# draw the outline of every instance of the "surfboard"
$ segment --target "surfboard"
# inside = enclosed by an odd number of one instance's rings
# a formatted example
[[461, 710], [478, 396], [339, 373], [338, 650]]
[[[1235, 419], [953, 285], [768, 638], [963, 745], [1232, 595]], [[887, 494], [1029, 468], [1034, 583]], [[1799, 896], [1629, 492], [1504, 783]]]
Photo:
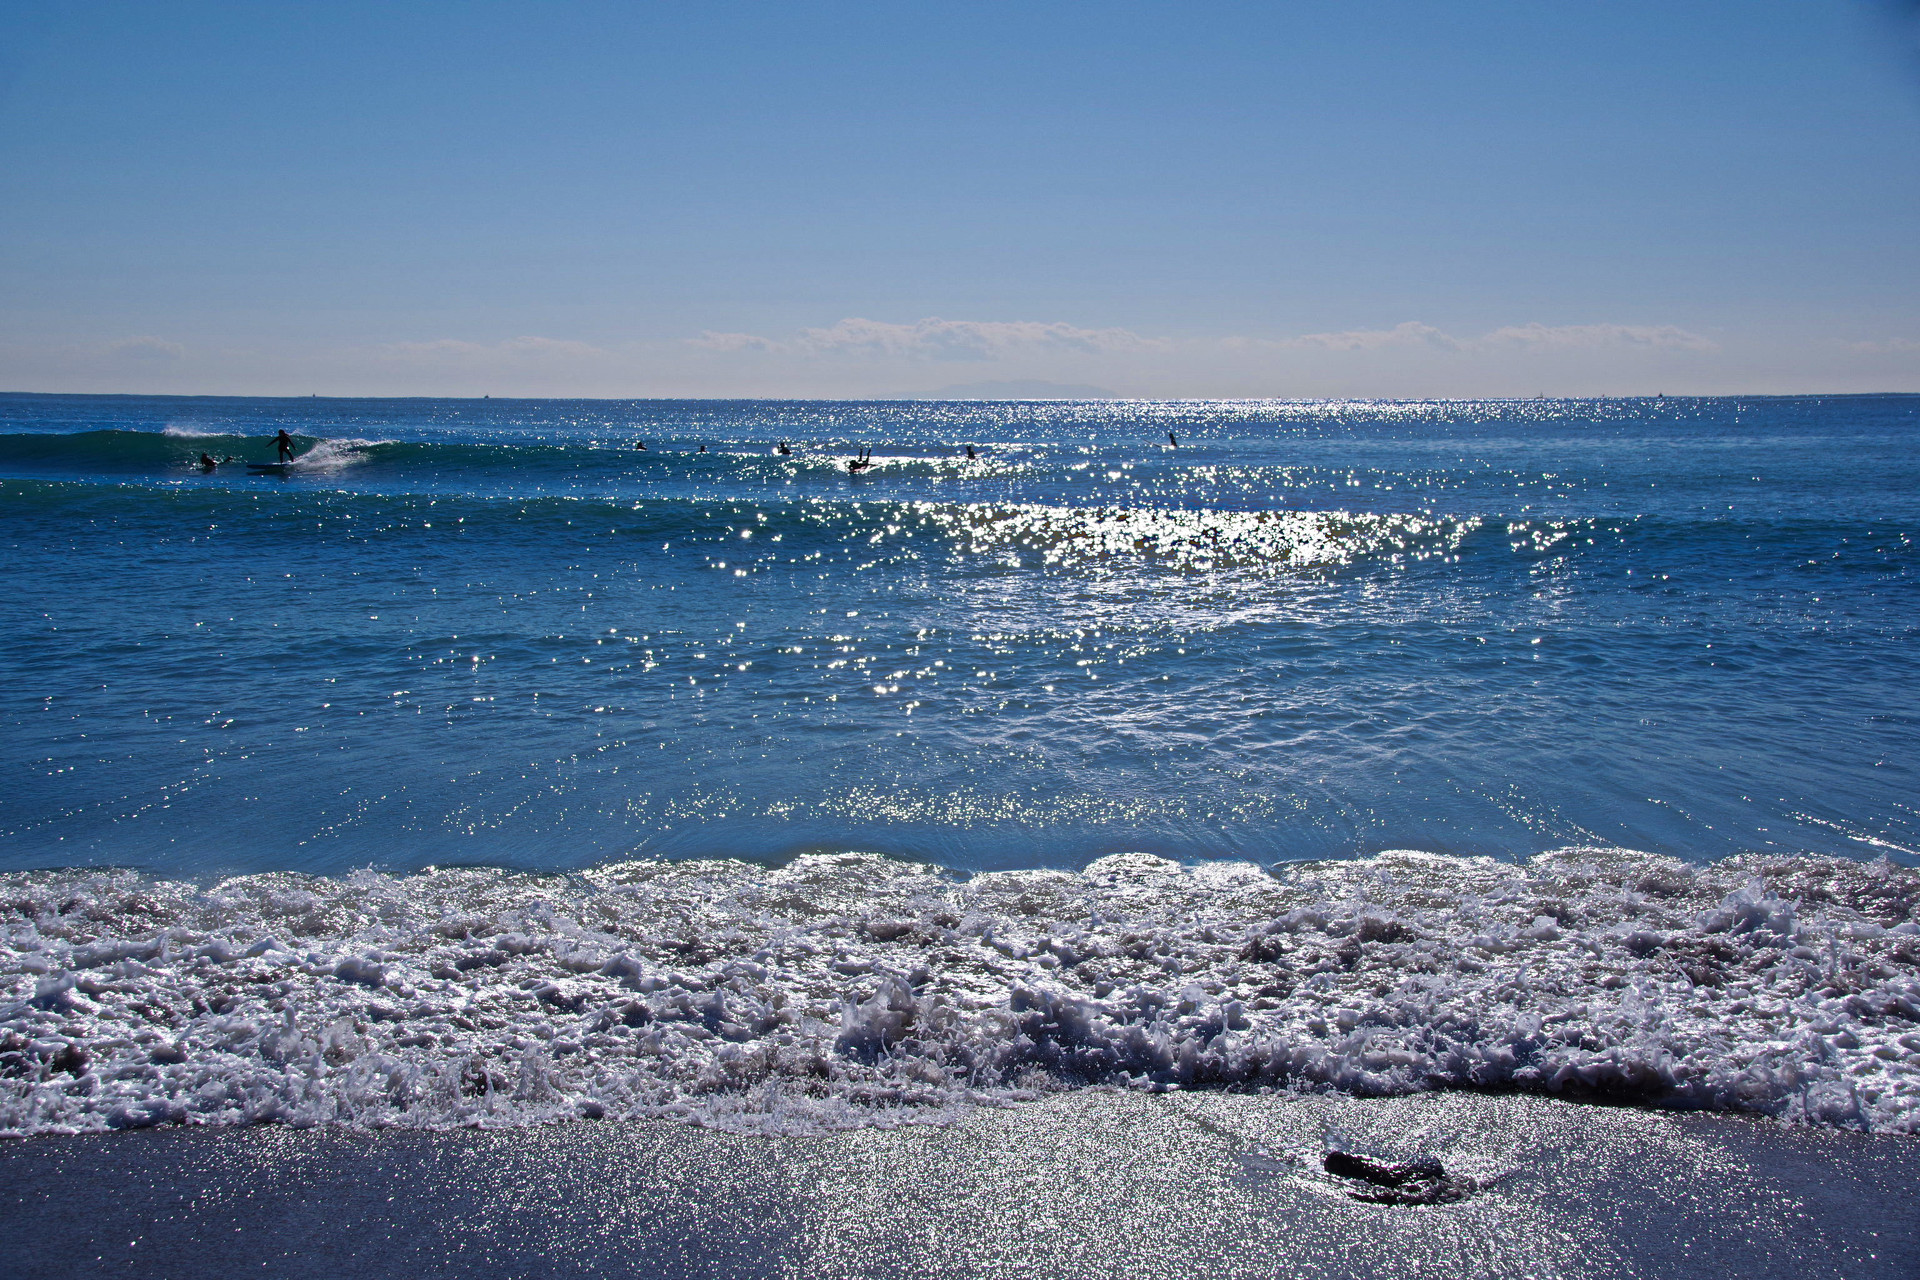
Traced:
[[291, 465], [290, 463], [264, 463], [250, 462], [246, 464], [250, 474], [263, 474], [286, 475]]

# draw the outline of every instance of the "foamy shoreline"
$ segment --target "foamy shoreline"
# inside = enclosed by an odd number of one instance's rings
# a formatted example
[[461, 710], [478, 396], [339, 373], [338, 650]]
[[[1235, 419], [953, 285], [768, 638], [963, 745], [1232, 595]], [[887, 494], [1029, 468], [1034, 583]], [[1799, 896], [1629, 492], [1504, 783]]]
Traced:
[[1001, 872], [960, 880], [932, 868], [856, 854], [805, 857], [776, 870], [739, 862], [621, 863], [571, 878], [458, 868], [405, 877], [254, 875], [203, 887], [117, 872], [36, 872], [0, 876], [0, 1130], [11, 1135], [262, 1121], [375, 1129], [521, 1125], [573, 1118], [679, 1118], [714, 1127], [781, 1133], [952, 1121], [970, 1110], [1095, 1086], [1397, 1095], [1460, 1087], [1594, 1097], [1895, 1133], [1920, 1131], [1920, 872], [1833, 859], [1747, 858], [1702, 867], [1618, 849], [1564, 849], [1519, 865], [1406, 852], [1267, 872], [1249, 864], [1180, 865], [1137, 853], [1100, 859], [1082, 872]]

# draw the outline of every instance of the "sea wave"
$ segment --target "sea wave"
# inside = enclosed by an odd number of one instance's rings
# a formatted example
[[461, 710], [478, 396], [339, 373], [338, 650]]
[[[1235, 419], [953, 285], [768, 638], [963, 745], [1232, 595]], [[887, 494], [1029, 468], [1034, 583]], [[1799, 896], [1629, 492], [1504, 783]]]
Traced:
[[863, 854], [805, 856], [775, 870], [742, 862], [625, 862], [573, 877], [466, 868], [327, 879], [272, 873], [198, 885], [127, 872], [45, 871], [0, 876], [0, 1132], [18, 1135], [177, 1123], [441, 1127], [609, 1116], [673, 1116], [708, 1125], [772, 1131], [943, 1120], [965, 1108], [1082, 1087], [1332, 1089], [1379, 1095], [1449, 1088], [1505, 1089], [1730, 1111], [1886, 1132], [1920, 1133], [1920, 874], [1885, 863], [1751, 856], [1700, 866], [1621, 849], [1570, 847], [1519, 864], [1409, 852], [1266, 871], [1248, 864], [1181, 865], [1141, 853], [1105, 857], [1080, 872], [1020, 870], [971, 877]]
[[[390, 479], [441, 482], [460, 480], [486, 491], [495, 481], [514, 491], [558, 477], [577, 482], [645, 478], [669, 471], [678, 477], [745, 477], [772, 481], [802, 476], [846, 479], [845, 460], [857, 446], [830, 442], [804, 444], [785, 456], [768, 446], [660, 447], [640, 450], [625, 432], [564, 442], [506, 442], [452, 439], [425, 442], [356, 435], [294, 434], [297, 462], [338, 462], [349, 457]], [[260, 462], [276, 458], [275, 437], [224, 432], [207, 427], [172, 424], [159, 431], [104, 429], [75, 432], [0, 432], [0, 466], [81, 475], [167, 475], [196, 461], [203, 450]], [[1033, 466], [1022, 459], [987, 456], [968, 461], [949, 445], [923, 453], [873, 458], [873, 469], [913, 477], [967, 476], [977, 478], [1023, 474]]]
[[[342, 488], [298, 490], [83, 484], [64, 480], [0, 480], [0, 491], [20, 510], [60, 511], [74, 504], [132, 520], [159, 511], [176, 525], [215, 520], [233, 537], [244, 537], [251, 519], [276, 540], [333, 537], [324, 521], [352, 516], [362, 534], [456, 527], [468, 535], [538, 540], [560, 534], [709, 549], [717, 567], [809, 565], [808, 551], [827, 551], [863, 561], [922, 560], [930, 553], [983, 566], [1090, 570], [1128, 568], [1180, 572], [1238, 569], [1259, 573], [1336, 570], [1352, 566], [1407, 564], [1477, 554], [1537, 556], [1563, 544], [1593, 541], [1598, 521], [1504, 521], [1337, 509], [1248, 511], [1147, 505], [1090, 507], [835, 496], [695, 496], [677, 493], [644, 497], [578, 494], [510, 498], [350, 491]], [[392, 446], [373, 441], [324, 441], [297, 460], [286, 474], [319, 478], [361, 469]], [[315, 522], [289, 523], [288, 514], [311, 516]]]

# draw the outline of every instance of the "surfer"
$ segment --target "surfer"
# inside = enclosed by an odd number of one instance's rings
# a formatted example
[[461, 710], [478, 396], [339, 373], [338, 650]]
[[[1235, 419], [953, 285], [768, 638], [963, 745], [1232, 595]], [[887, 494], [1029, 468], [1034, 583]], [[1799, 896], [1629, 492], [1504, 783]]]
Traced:
[[294, 441], [287, 431], [283, 428], [276, 433], [275, 444], [279, 462], [284, 463], [290, 463], [294, 457]]
[[974, 447], [970, 444], [965, 446], [965, 455], [968, 460], [975, 460], [978, 456]]
[[787, 441], [783, 440], [777, 443], [776, 451], [779, 456], [791, 456], [791, 450]]
[[200, 455], [198, 464], [203, 472], [213, 472], [219, 464], [211, 455], [203, 451]]
[[1177, 448], [1179, 443], [1175, 435], [1172, 431], [1168, 431], [1168, 438], [1170, 446]]
[[634, 445], [635, 450], [644, 451], [648, 448], [644, 442], [644, 441], [636, 441]]
[[698, 453], [707, 453], [707, 447], [703, 444], [701, 444], [698, 449]]
[[848, 460], [846, 464], [850, 474], [858, 474], [869, 468], [872, 464], [870, 456], [870, 450], [863, 449], [858, 458]]

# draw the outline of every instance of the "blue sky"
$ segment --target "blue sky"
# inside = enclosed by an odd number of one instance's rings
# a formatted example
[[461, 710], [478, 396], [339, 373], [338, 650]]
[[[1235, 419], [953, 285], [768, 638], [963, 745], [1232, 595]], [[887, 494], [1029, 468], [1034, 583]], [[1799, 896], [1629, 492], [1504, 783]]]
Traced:
[[1886, 12], [1861, 0], [1537, 3], [675, 4], [220, 4], [9, 4], [0, 56], [0, 389], [299, 394], [879, 395], [1010, 379], [1092, 384], [1140, 395], [1469, 395], [1920, 390], [1920, 50]]

